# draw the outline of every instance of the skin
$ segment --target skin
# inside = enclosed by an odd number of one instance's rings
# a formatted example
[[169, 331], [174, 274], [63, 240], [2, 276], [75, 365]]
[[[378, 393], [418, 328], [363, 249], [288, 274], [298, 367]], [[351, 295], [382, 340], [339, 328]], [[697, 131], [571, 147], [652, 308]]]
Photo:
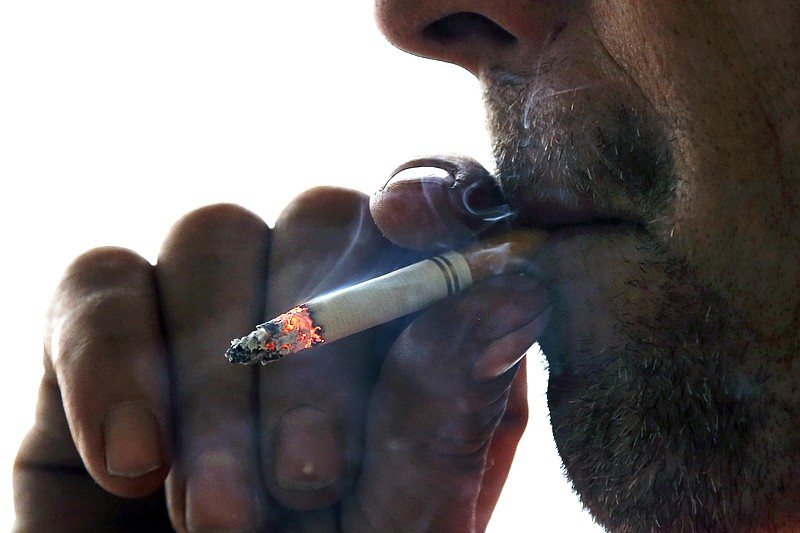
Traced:
[[[484, 529], [526, 418], [519, 354], [538, 338], [551, 364], [549, 402], [556, 440], [568, 473], [588, 509], [613, 531], [798, 531], [797, 355], [800, 342], [800, 163], [799, 4], [795, 2], [537, 2], [510, 0], [378, 0], [377, 21], [390, 41], [409, 52], [461, 64], [482, 80], [498, 164], [496, 188], [483, 170], [464, 160], [434, 159], [450, 176], [390, 184], [373, 198], [370, 218], [366, 198], [341, 190], [315, 189], [293, 202], [271, 230], [252, 214], [228, 205], [193, 212], [176, 224], [155, 267], [126, 249], [92, 250], [73, 263], [53, 299], [38, 420], [18, 456], [15, 486], [19, 531], [90, 530], [173, 526], [179, 530], [352, 531], [467, 531]], [[501, 276], [408, 320], [320, 349], [320, 358], [297, 357], [263, 369], [227, 367], [217, 347], [307, 296], [402, 265], [414, 258], [385, 239], [419, 248], [445, 247], [517, 225], [552, 228], [552, 239], [531, 266], [537, 277]], [[500, 212], [498, 198], [515, 214], [491, 225], [484, 214]], [[491, 379], [476, 379], [475, 367], [495, 369]]]
[[498, 164], [498, 182], [518, 212], [517, 224], [560, 226], [564, 222], [596, 222], [589, 227], [557, 229], [550, 247], [538, 259], [555, 301], [553, 318], [540, 341], [553, 369], [548, 396], [556, 441], [568, 473], [585, 504], [603, 525], [614, 531], [710, 531], [793, 530], [798, 527], [798, 421], [797, 358], [800, 345], [800, 178], [798, 159], [800, 3], [691, 2], [443, 2], [379, 2], [379, 21], [396, 45], [412, 52], [462, 64], [482, 80]]
[[[297, 356], [265, 368], [229, 365], [222, 353], [232, 337], [315, 293], [375, 276], [418, 257], [387, 242], [371, 220], [366, 196], [342, 189], [322, 188], [306, 192], [287, 207], [272, 230], [253, 214], [233, 205], [212, 206], [188, 214], [174, 226], [154, 267], [129, 250], [114, 248], [93, 249], [75, 260], [66, 272], [54, 298], [45, 345], [45, 368], [36, 423], [18, 454], [14, 475], [17, 531], [332, 531], [465, 531], [484, 528], [506, 476], [526, 418], [524, 373], [517, 379], [520, 354], [535, 340], [543, 324], [540, 317], [548, 295], [536, 278], [503, 275], [424, 312], [417, 321], [395, 324], [315, 349], [313, 357]], [[501, 319], [505, 326], [496, 329], [489, 317]], [[506, 294], [520, 287], [520, 297], [508, 299]]]

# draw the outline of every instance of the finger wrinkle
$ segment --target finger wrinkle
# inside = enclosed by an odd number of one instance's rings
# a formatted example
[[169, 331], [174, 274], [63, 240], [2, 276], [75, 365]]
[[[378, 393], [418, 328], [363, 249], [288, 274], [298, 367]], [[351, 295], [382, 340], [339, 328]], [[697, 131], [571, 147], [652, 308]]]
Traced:
[[154, 296], [152, 266], [141, 257], [126, 249], [108, 247], [90, 251], [77, 258], [68, 268], [58, 288], [48, 313], [45, 340], [45, 352], [54, 361], [61, 358], [61, 354], [72, 342], [81, 347], [88, 344], [88, 332], [98, 330], [98, 326], [106, 325], [105, 329], [112, 333], [116, 330], [121, 310], [132, 308], [147, 309], [148, 296]]
[[[472, 455], [481, 451], [491, 440], [493, 434], [505, 415], [507, 402], [507, 394], [496, 400], [488, 403], [478, 410], [467, 412], [459, 412], [457, 408], [448, 410], [446, 419], [441, 420], [439, 426], [428, 432], [422, 433], [423, 438], [421, 443], [422, 447], [443, 455], [455, 456]], [[448, 407], [458, 406], [459, 402], [451, 402]]]
[[148, 282], [152, 280], [152, 265], [144, 258], [138, 254], [126, 248], [109, 246], [96, 248], [84, 253], [79, 256], [68, 266], [56, 292], [57, 300], [96, 289], [111, 286], [139, 286], [144, 281]]
[[82, 476], [89, 477], [87, 470], [81, 463], [64, 463], [28, 460], [18, 460], [14, 462], [14, 471], [23, 471], [31, 473], [38, 473], [47, 476], [57, 476], [61, 475], [78, 476]]
[[[88, 354], [93, 354], [100, 350], [110, 352], [135, 342], [146, 342], [148, 339], [137, 337], [131, 338], [131, 331], [158, 331], [158, 323], [150, 311], [147, 299], [140, 289], [127, 286], [111, 286], [78, 296], [73, 295], [68, 303], [58, 312], [51, 317], [46, 349], [50, 355], [55, 366], [59, 367], [65, 364], [62, 360], [73, 362]], [[120, 318], [125, 316], [138, 316], [139, 324], [126, 324]]]

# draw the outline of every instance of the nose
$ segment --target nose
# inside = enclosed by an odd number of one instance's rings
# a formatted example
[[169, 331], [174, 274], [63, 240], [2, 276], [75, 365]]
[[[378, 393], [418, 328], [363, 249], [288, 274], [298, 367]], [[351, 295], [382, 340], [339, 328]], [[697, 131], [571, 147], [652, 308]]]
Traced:
[[487, 69], [502, 68], [516, 71], [534, 68], [545, 46], [556, 37], [566, 24], [567, 12], [567, 0], [376, 0], [376, 19], [384, 35], [397, 47], [413, 54], [458, 64], [478, 76]]

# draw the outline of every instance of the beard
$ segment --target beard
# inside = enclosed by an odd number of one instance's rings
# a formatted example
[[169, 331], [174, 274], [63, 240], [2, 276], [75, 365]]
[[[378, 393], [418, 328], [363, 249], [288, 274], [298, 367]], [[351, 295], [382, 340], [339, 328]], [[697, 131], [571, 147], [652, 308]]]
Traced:
[[603, 527], [620, 532], [680, 531], [705, 532], [739, 531], [777, 523], [794, 510], [779, 503], [798, 493], [793, 468], [800, 450], [800, 434], [794, 426], [800, 410], [781, 393], [794, 388], [789, 370], [798, 340], [764, 340], [727, 295], [703, 278], [672, 238], [680, 180], [674, 170], [668, 134], [642, 99], [596, 83], [574, 90], [557, 87], [544, 71], [533, 79], [492, 72], [485, 80], [485, 98], [500, 184], [522, 224], [548, 224], [535, 211], [555, 199], [627, 220], [634, 226], [554, 244], [541, 258], [543, 275], [551, 285], [554, 304], [553, 319], [539, 342], [551, 366], [548, 398], [555, 441], [567, 473], [583, 503]]
[[[775, 354], [761, 352], [746, 321], [718, 295], [699, 284], [688, 268], [672, 258], [640, 262], [642, 277], [626, 280], [635, 287], [643, 279], [660, 278], [658, 300], [648, 305], [656, 312], [615, 316], [614, 331], [623, 342], [597, 357], [591, 342], [578, 347], [577, 365], [550, 379], [548, 394], [554, 438], [568, 474], [582, 501], [599, 522], [611, 530], [632, 533], [656, 531], [714, 532], [745, 531], [784, 518], [770, 513], [774, 506], [796, 490], [791, 475], [800, 445], [795, 426], [800, 410], [780, 396], [788, 375], [773, 367]], [[551, 337], [541, 343], [545, 352], [561, 349]]]

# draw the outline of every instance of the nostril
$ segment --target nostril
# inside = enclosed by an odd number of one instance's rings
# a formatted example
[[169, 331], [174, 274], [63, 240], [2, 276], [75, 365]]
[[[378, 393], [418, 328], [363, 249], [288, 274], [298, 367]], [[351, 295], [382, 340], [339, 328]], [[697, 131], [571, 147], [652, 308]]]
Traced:
[[493, 44], [508, 46], [517, 43], [517, 38], [489, 18], [474, 12], [458, 12], [439, 19], [427, 25], [423, 30], [424, 37], [443, 45], [452, 44], [476, 37], [490, 40]]

